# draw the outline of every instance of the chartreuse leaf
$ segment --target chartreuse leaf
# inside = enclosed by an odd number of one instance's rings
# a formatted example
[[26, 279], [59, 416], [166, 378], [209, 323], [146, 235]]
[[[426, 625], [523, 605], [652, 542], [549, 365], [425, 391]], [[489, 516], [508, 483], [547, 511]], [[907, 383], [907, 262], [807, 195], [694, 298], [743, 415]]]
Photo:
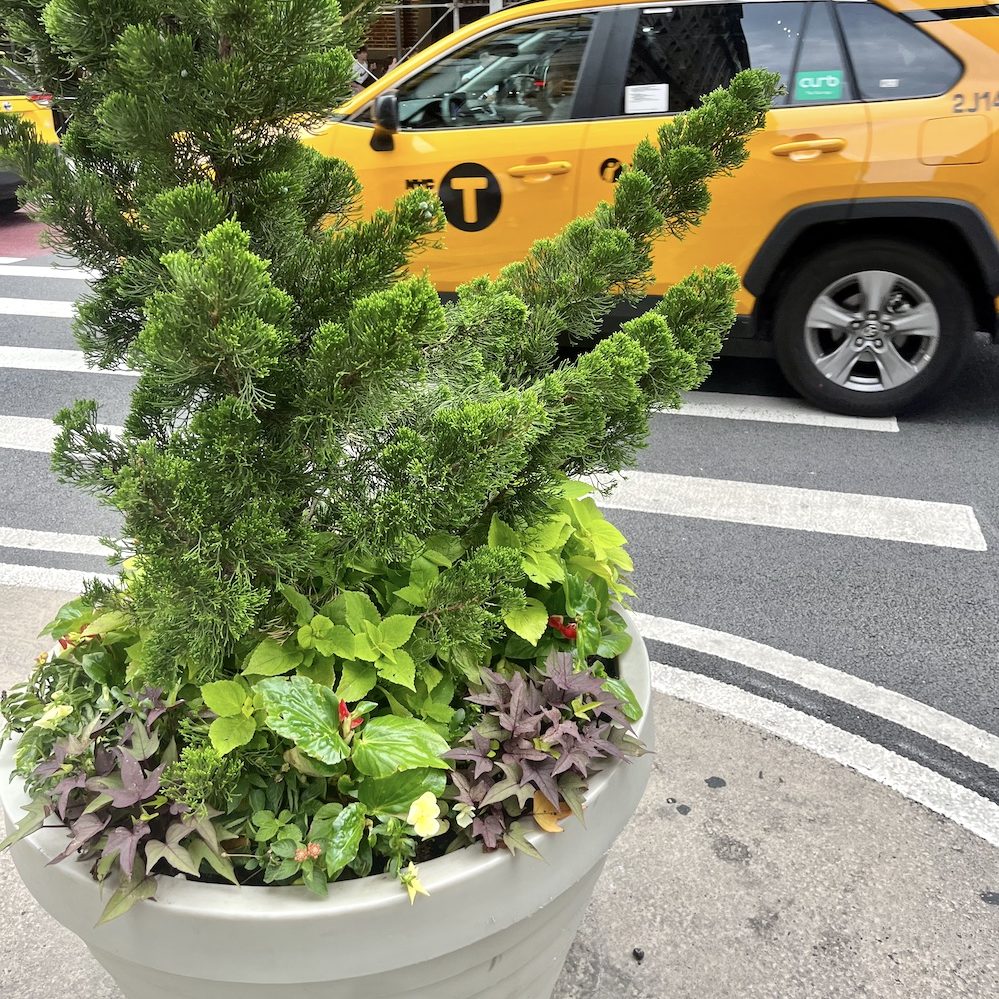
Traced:
[[392, 715], [377, 717], [367, 722], [360, 728], [354, 740], [352, 758], [357, 770], [369, 777], [384, 778], [403, 771], [420, 768], [448, 769], [448, 763], [441, 757], [451, 748], [446, 740], [426, 723], [414, 718], [405, 718]]
[[224, 756], [233, 750], [248, 743], [254, 737], [256, 726], [254, 719], [241, 714], [236, 716], [219, 717], [212, 722], [209, 728], [209, 737], [213, 747], [220, 756]]
[[82, 596], [63, 605], [57, 613], [55, 618], [51, 621], [40, 631], [39, 635], [48, 635], [55, 639], [62, 637], [73, 631], [78, 631], [83, 624], [88, 621], [92, 615], [93, 611], [89, 603]]
[[386, 681], [400, 685], [415, 692], [415, 663], [411, 656], [402, 649], [396, 649], [378, 659], [375, 664], [375, 668], [379, 677]]
[[356, 856], [364, 829], [365, 817], [364, 805], [353, 803], [343, 809], [333, 821], [328, 841], [325, 845], [326, 872], [329, 879], [333, 881]]
[[286, 584], [279, 584], [278, 588], [287, 601], [296, 612], [296, 623], [300, 625], [306, 624], [311, 621], [315, 613], [310, 601], [293, 587]]
[[385, 618], [378, 627], [379, 646], [397, 650], [406, 643], [412, 635], [414, 629], [419, 620], [418, 616], [398, 615], [392, 615]]
[[413, 801], [429, 791], [437, 797], [443, 794], [446, 786], [446, 777], [441, 771], [426, 768], [405, 771], [382, 779], [365, 778], [358, 787], [357, 794], [359, 801], [366, 807], [367, 811], [384, 815], [405, 817]]
[[201, 688], [201, 694], [206, 706], [217, 715], [221, 717], [241, 714], [247, 697], [247, 692], [243, 685], [234, 680], [221, 680], [204, 684]]
[[25, 810], [25, 815], [15, 824], [14, 829], [0, 844], [0, 853], [37, 830], [43, 825], [45, 817], [45, 803], [41, 798], [32, 800]]
[[535, 646], [546, 630], [549, 616], [547, 609], [540, 601], [534, 598], [527, 598], [524, 607], [511, 609], [504, 614], [504, 622], [510, 630]]
[[112, 611], [100, 615], [89, 622], [82, 634], [86, 636], [93, 636], [106, 634], [110, 632], [122, 630], [128, 626], [129, 618], [124, 612]]
[[376, 625], [380, 623], [381, 617], [376, 607], [368, 595], [362, 592], [354, 591], [345, 591], [337, 597], [333, 604], [338, 607], [342, 606], [343, 621], [334, 616], [337, 623], [346, 624], [354, 634], [364, 632], [363, 622], [367, 621]]
[[231, 861], [225, 855], [215, 850], [204, 840], [199, 839], [192, 842], [188, 849], [194, 863], [200, 868], [203, 862], [207, 862], [212, 869], [222, 877], [234, 884], [239, 884]]
[[488, 546], [493, 547], [503, 547], [520, 550], [522, 546], [522, 540], [520, 535], [497, 515], [493, 513], [488, 533]]
[[156, 878], [146, 876], [141, 876], [137, 871], [133, 877], [122, 881], [118, 888], [109, 899], [97, 924], [102, 925], [128, 912], [137, 902], [154, 898], [157, 886]]
[[364, 697], [373, 689], [377, 682], [377, 672], [374, 665], [366, 662], [355, 661], [343, 663], [340, 681], [336, 691], [337, 697], [345, 701], [352, 702], [357, 701]]
[[630, 686], [624, 680], [617, 678], [608, 678], [601, 684], [604, 688], [622, 702], [622, 713], [631, 721], [637, 721], [641, 719], [643, 711], [637, 698]]
[[337, 764], [348, 755], [349, 749], [340, 732], [339, 711], [339, 700], [330, 688], [321, 686], [304, 677], [297, 676], [290, 678], [276, 678], [265, 680], [255, 686], [262, 696], [267, 713], [266, 724], [275, 733], [291, 740], [308, 755], [328, 764]]
[[242, 671], [244, 675], [272, 677], [289, 672], [298, 666], [303, 660], [303, 654], [299, 649], [279, 643], [273, 639], [268, 637], [258, 644], [251, 654], [246, 665]]

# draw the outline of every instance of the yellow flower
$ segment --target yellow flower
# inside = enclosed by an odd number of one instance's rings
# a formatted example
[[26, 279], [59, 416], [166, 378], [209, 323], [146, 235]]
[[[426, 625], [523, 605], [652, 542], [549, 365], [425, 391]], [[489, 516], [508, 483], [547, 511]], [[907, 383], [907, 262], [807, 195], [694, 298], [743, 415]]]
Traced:
[[401, 882], [408, 892], [411, 905], [414, 904], [417, 893], [428, 897], [429, 893], [419, 880], [418, 873], [418, 868], [411, 860], [408, 867], [399, 871], [399, 877]]
[[438, 819], [441, 811], [435, 795], [429, 791], [422, 795], [412, 803], [407, 816], [407, 821], [415, 830], [418, 836], [425, 839], [437, 835], [441, 830], [441, 824]]
[[73, 713], [73, 707], [68, 704], [52, 703], [46, 709], [40, 718], [34, 722], [34, 726], [45, 729], [55, 729], [61, 720]]

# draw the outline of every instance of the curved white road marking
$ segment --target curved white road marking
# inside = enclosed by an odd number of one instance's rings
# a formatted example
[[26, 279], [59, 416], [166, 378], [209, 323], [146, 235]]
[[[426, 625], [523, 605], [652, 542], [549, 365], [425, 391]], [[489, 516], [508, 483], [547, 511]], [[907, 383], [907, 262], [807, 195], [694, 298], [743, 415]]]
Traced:
[[995, 846], [999, 846], [999, 807], [976, 793], [910, 760], [816, 718], [711, 678], [658, 663], [652, 663], [652, 683], [655, 690], [718, 712], [770, 733], [828, 759], [849, 767], [956, 823]]
[[606, 481], [617, 488], [597, 501], [605, 508], [770, 527], [985, 552], [988, 548], [972, 508], [965, 505], [702, 477], [629, 471]]
[[683, 405], [679, 410], [665, 409], [657, 411], [664, 415], [718, 418], [724, 419], [793, 424], [838, 429], [889, 432], [900, 432], [896, 417], [854, 417], [822, 411], [799, 399], [702, 391], [683, 393]]
[[684, 622], [636, 613], [635, 618], [643, 636], [741, 664], [755, 670], [796, 684], [853, 706], [925, 736], [999, 772], [999, 738], [960, 719], [907, 696], [838, 670], [746, 638]]

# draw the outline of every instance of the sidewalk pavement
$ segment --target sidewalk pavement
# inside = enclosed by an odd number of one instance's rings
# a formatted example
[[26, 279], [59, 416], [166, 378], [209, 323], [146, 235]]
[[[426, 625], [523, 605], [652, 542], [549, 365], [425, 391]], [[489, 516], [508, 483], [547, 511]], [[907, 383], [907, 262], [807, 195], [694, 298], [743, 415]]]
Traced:
[[[650, 787], [636, 816], [612, 852], [558, 986], [554, 999], [991, 999], [999, 981], [999, 852], [963, 829], [854, 772], [722, 715], [658, 694], [655, 701], [659, 749]], [[120, 999], [120, 993], [76, 938], [56, 925], [24, 891], [8, 857], [0, 857], [0, 995], [7, 999], [49, 999], [66, 994], [88, 999]], [[0, 642], [0, 689], [24, 676], [40, 646], [32, 636], [69, 594], [0, 588], [0, 602], [9, 626]]]

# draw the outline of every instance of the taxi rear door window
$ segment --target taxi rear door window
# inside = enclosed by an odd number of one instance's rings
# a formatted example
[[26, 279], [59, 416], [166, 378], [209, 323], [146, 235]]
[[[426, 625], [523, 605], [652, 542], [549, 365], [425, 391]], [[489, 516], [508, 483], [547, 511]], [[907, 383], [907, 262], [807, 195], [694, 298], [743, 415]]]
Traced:
[[[619, 114], [681, 112], [697, 106], [703, 96], [715, 88], [728, 85], [739, 71], [759, 67], [779, 73], [787, 90], [807, 4], [801, 2], [709, 4], [671, 7], [643, 12], [638, 20]], [[774, 104], [784, 104], [786, 96], [779, 96]]]

